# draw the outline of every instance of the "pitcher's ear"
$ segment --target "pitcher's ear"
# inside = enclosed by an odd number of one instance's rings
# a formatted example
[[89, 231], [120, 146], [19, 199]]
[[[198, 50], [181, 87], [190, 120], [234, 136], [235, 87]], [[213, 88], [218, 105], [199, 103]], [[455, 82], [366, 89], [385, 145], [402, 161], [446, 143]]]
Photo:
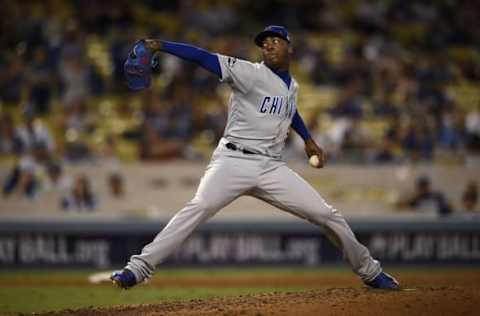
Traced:
[[293, 54], [293, 49], [292, 45], [289, 45], [288, 48], [288, 52], [289, 54]]

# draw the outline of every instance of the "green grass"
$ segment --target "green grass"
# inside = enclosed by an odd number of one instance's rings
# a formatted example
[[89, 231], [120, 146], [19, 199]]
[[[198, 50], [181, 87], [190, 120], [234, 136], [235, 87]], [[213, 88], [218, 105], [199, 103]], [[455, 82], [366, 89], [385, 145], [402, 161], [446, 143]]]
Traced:
[[[156, 284], [146, 284], [127, 291], [118, 289], [109, 284], [96, 285], [87, 283], [87, 276], [96, 271], [68, 270], [45, 271], [31, 270], [0, 271], [0, 314], [9, 313], [24, 313], [106, 306], [157, 303], [172, 301], [243, 295], [275, 291], [298, 291], [307, 290], [307, 287], [275, 287], [266, 281], [255, 287], [236, 287], [228, 286], [223, 288], [191, 287], [161, 287], [162, 279], [171, 284], [176, 284], [177, 280], [186, 280], [205, 277], [213, 279], [217, 277], [234, 280], [245, 278], [259, 279], [294, 277], [300, 277], [307, 279], [328, 276], [329, 280], [314, 286], [318, 288], [335, 286], [341, 280], [347, 280], [356, 286], [362, 285], [345, 265], [337, 267], [326, 267], [310, 269], [306, 268], [237, 268], [185, 269], [161, 269], [154, 274]], [[455, 273], [462, 270], [455, 267], [443, 267], [438, 269], [427, 266], [386, 269], [394, 275], [406, 278], [410, 275], [417, 274], [423, 275]], [[476, 269], [467, 267], [465, 271], [471, 270], [477, 273]]]
[[197, 288], [191, 289], [171, 288], [167, 289], [148, 287], [140, 287], [127, 291], [105, 286], [94, 286], [90, 287], [50, 287], [0, 288], [0, 312], [32, 312], [53, 311], [65, 309], [76, 309], [84, 307], [95, 307], [132, 304], [157, 303], [174, 300], [203, 299], [203, 298], [249, 294], [272, 291], [278, 291], [282, 289], [262, 288], [228, 288], [224, 289], [208, 288]]
[[[177, 300], [202, 299], [212, 297], [236, 296], [240, 295], [276, 291], [302, 290], [302, 288], [255, 287], [227, 288], [164, 288], [148, 285], [143, 285], [127, 291], [116, 288], [109, 284], [91, 285], [87, 284], [85, 280], [92, 271], [49, 271], [22, 270], [18, 271], [0, 271], [0, 313], [17, 313], [55, 311], [66, 309], [74, 309], [90, 307], [155, 303]], [[155, 274], [155, 278], [195, 277], [236, 276], [234, 277], [272, 276], [305, 275], [311, 273], [318, 273], [318, 270], [300, 269], [282, 269], [260, 268], [243, 270], [231, 269], [197, 269], [193, 270], [183, 269], [169, 269], [160, 271]], [[68, 280], [73, 285], [62, 283], [56, 285], [55, 280]]]

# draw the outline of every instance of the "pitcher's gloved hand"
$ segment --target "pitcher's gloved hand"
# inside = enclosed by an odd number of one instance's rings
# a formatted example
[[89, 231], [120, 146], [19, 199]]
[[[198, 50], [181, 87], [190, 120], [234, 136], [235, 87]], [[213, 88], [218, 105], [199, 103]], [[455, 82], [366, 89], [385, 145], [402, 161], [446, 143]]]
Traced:
[[157, 55], [152, 53], [152, 52], [145, 44], [145, 40], [141, 40], [136, 42], [132, 50], [128, 55], [128, 57], [124, 65], [124, 72], [127, 82], [129, 88], [135, 91], [139, 91], [149, 87], [151, 83], [152, 68], [158, 66], [158, 60]]

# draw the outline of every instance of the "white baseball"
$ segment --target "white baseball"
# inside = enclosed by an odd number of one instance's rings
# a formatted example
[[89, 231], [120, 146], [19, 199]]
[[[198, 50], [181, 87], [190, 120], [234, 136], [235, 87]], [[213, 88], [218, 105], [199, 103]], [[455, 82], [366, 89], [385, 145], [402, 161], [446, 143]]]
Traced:
[[309, 159], [309, 164], [314, 167], [318, 167], [320, 162], [319, 157], [316, 155], [312, 155]]

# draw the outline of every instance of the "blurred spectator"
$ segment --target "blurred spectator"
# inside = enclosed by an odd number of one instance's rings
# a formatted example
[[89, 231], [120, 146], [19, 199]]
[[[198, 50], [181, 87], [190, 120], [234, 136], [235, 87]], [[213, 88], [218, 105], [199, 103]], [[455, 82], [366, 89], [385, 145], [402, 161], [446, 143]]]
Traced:
[[465, 162], [467, 166], [472, 168], [477, 169], [480, 163], [480, 99], [476, 108], [468, 113], [465, 120], [465, 135], [466, 140], [465, 140], [467, 152], [466, 153], [466, 160]]
[[368, 160], [369, 156], [369, 151], [372, 147], [373, 143], [372, 141], [372, 137], [369, 131], [362, 123], [361, 119], [354, 119], [350, 120], [350, 124], [351, 123], [345, 132], [344, 139], [342, 143], [342, 149], [351, 162], [364, 163]]
[[408, 126], [404, 137], [402, 140], [402, 144], [404, 149], [408, 155], [409, 159], [413, 161], [430, 161], [433, 159], [434, 151], [434, 137], [429, 126], [425, 123], [423, 123], [416, 121], [411, 121]]
[[353, 81], [347, 85], [339, 97], [339, 99], [333, 108], [329, 109], [330, 114], [334, 117], [345, 117], [354, 119], [355, 118], [360, 118], [363, 113], [363, 101], [359, 95], [360, 84], [359, 81]]
[[115, 198], [122, 198], [125, 196], [125, 192], [124, 177], [119, 173], [111, 173], [108, 177], [108, 186], [110, 190], [111, 195]]
[[389, 138], [385, 136], [384, 136], [379, 147], [378, 147], [373, 159], [375, 163], [391, 163], [395, 161], [396, 161], [395, 152], [395, 143]]
[[38, 114], [45, 114], [49, 112], [51, 98], [55, 80], [54, 76], [50, 68], [47, 57], [47, 51], [42, 47], [37, 47], [33, 53], [33, 59], [28, 69], [29, 93], [29, 104], [32, 108], [31, 110]]
[[[326, 131], [324, 137], [325, 140], [323, 144], [328, 146], [325, 149], [329, 152], [329, 158], [335, 158], [340, 157], [342, 152], [343, 146], [346, 136], [347, 132], [352, 124], [352, 120], [345, 118], [340, 118], [334, 120], [331, 128]], [[316, 135], [321, 136], [319, 132], [318, 130]], [[298, 143], [303, 149], [303, 144]], [[314, 126], [318, 128], [316, 123]]]
[[445, 62], [440, 59], [435, 60], [425, 58], [420, 60], [417, 67], [416, 76], [418, 83], [417, 98], [420, 103], [426, 106], [429, 112], [434, 115], [435, 118], [438, 118], [442, 112], [446, 109], [450, 102], [450, 100], [446, 92], [445, 85], [451, 77], [451, 75], [448, 71], [448, 65], [445, 65]]
[[406, 207], [414, 209], [423, 212], [434, 212], [440, 216], [446, 216], [452, 213], [452, 210], [444, 194], [438, 191], [433, 191], [431, 187], [431, 183], [429, 177], [422, 176], [417, 179], [415, 188], [415, 192], [409, 197], [399, 202], [398, 206], [402, 208]]
[[18, 143], [18, 148], [19, 160], [15, 163], [10, 172], [5, 180], [3, 187], [3, 193], [6, 198], [17, 189], [23, 193], [26, 197], [33, 198], [39, 189], [38, 168], [51, 160], [54, 155], [54, 142], [47, 128], [40, 119], [36, 118], [32, 113], [25, 113], [25, 124], [15, 129], [15, 138], [14, 143]]
[[479, 211], [478, 206], [478, 185], [476, 181], [470, 181], [467, 185], [462, 195], [461, 203], [463, 212], [477, 212]]
[[103, 77], [98, 66], [90, 62], [88, 65], [87, 75], [87, 79], [89, 92], [92, 96], [101, 96], [105, 93], [106, 87]]
[[169, 122], [168, 114], [169, 110], [168, 103], [161, 99], [158, 94], [150, 93], [146, 93], [143, 102], [144, 108], [143, 112], [144, 120], [142, 123], [142, 138], [140, 148], [140, 157], [145, 160], [158, 159], [166, 159], [174, 157], [178, 157], [182, 149], [182, 144], [175, 141], [169, 141], [164, 137], [167, 133]]
[[69, 107], [78, 102], [82, 102], [89, 96], [88, 77], [88, 66], [80, 59], [73, 57], [64, 61], [64, 62], [60, 68], [60, 75], [64, 86], [63, 103], [65, 107]]
[[88, 177], [84, 174], [77, 174], [74, 179], [73, 186], [71, 190], [68, 195], [64, 196], [62, 203], [62, 208], [66, 211], [72, 210], [81, 212], [82, 211], [94, 211], [96, 207], [97, 203], [96, 198], [92, 190], [90, 181]]
[[120, 161], [117, 154], [116, 142], [113, 136], [107, 137], [103, 152], [102, 162], [105, 166], [108, 171], [107, 180], [107, 184], [111, 195], [115, 198], [120, 198], [124, 197], [125, 193], [124, 177], [122, 175], [121, 170]]
[[39, 187], [39, 181], [36, 173], [37, 169], [37, 166], [33, 157], [29, 156], [23, 156], [18, 163], [16, 163], [7, 176], [3, 185], [3, 196], [6, 198], [15, 192], [18, 192], [20, 196], [24, 196], [30, 199], [33, 199], [38, 191]]
[[25, 65], [21, 57], [12, 54], [11, 56], [4, 61], [0, 60], [0, 101], [7, 106], [18, 106], [20, 103], [23, 90], [25, 87], [25, 76], [23, 72], [25, 67]]
[[65, 34], [64, 43], [62, 50], [61, 61], [59, 68], [59, 74], [63, 87], [63, 93], [62, 102], [65, 107], [69, 107], [79, 102], [83, 102], [89, 95], [89, 66], [86, 62], [84, 35], [81, 31], [79, 31], [75, 21], [71, 21]]
[[46, 170], [47, 174], [46, 174], [48, 182], [42, 185], [45, 191], [49, 191], [54, 190], [60, 192], [66, 192], [72, 185], [72, 180], [70, 176], [65, 173], [61, 161], [51, 160], [46, 165]]
[[11, 154], [19, 154], [22, 148], [21, 140], [19, 138], [17, 132], [15, 128], [14, 121], [11, 115], [7, 113], [0, 113], [0, 154], [4, 155]]
[[476, 109], [472, 109], [467, 115], [465, 125], [466, 131], [469, 136], [475, 136], [480, 137], [480, 100], [478, 100], [478, 105], [477, 103]]
[[24, 124], [16, 128], [16, 133], [18, 136], [21, 146], [21, 154], [32, 154], [35, 156], [36, 160], [43, 161], [47, 160], [54, 153], [55, 145], [54, 140], [50, 134], [49, 130], [42, 120], [33, 113], [27, 112], [24, 116]]
[[401, 155], [402, 143], [402, 139], [404, 138], [406, 121], [401, 117], [397, 116], [393, 116], [388, 120], [388, 124], [385, 130], [380, 143], [377, 147], [373, 156], [373, 161], [379, 163], [391, 163], [400, 162], [402, 159]]
[[67, 133], [71, 131], [78, 133], [83, 133], [87, 134], [91, 133], [95, 130], [97, 122], [95, 115], [89, 109], [87, 105], [83, 100], [79, 100], [79, 101], [72, 103], [71, 107], [64, 110], [65, 115], [62, 124], [62, 128], [66, 130]]
[[293, 51], [293, 56], [294, 60], [298, 60], [300, 68], [307, 74], [308, 74], [313, 83], [317, 85], [328, 85], [333, 83], [335, 72], [334, 66], [331, 62], [327, 54], [328, 50], [325, 45], [317, 46], [312, 45], [312, 43], [308, 41], [309, 37], [307, 33], [300, 33], [296, 35], [295, 44], [295, 48]]
[[143, 130], [142, 145], [140, 150], [142, 159], [168, 159], [182, 157], [186, 148], [188, 142], [193, 135], [193, 113], [190, 90], [180, 82], [176, 82], [172, 88], [174, 92], [170, 99], [163, 99], [157, 94], [153, 93], [147, 96], [146, 102], [149, 102], [145, 108], [144, 113], [145, 120], [142, 128]]
[[46, 177], [41, 178], [42, 182], [41, 183], [42, 191], [45, 192], [54, 193], [59, 198], [58, 205], [60, 209], [64, 209], [64, 206], [71, 202], [71, 194], [73, 186], [73, 180], [71, 176], [65, 172], [61, 162], [53, 160], [46, 164]]
[[[208, 6], [201, 2], [192, 2], [193, 6], [188, 12], [188, 19], [193, 27], [195, 27], [206, 30], [210, 34], [214, 35], [214, 36], [232, 29], [236, 24], [238, 20], [238, 16], [235, 11], [233, 11], [232, 5], [221, 1], [212, 1], [213, 6]], [[215, 24], [211, 22], [215, 20]]]
[[186, 142], [193, 136], [193, 103], [192, 105], [193, 96], [189, 87], [182, 84], [178, 84], [175, 89], [171, 99], [171, 105], [167, 114], [168, 116], [168, 126], [166, 130], [163, 134], [164, 137]]
[[399, 113], [399, 107], [393, 101], [393, 99], [394, 95], [390, 93], [383, 93], [375, 99], [374, 100], [373, 105], [373, 109], [374, 115], [382, 117], [394, 117], [398, 115]]
[[60, 126], [66, 136], [66, 139], [64, 151], [64, 157], [71, 162], [80, 162], [80, 161], [92, 159], [93, 155], [92, 151], [87, 141], [96, 129], [97, 121], [95, 114], [90, 111], [85, 101], [79, 99], [67, 108], [63, 108], [64, 117], [61, 117]]
[[438, 142], [440, 146], [448, 150], [455, 150], [459, 148], [462, 144], [462, 140], [465, 134], [464, 129], [464, 117], [462, 117], [463, 113], [460, 111], [446, 111], [442, 113], [438, 129]]

